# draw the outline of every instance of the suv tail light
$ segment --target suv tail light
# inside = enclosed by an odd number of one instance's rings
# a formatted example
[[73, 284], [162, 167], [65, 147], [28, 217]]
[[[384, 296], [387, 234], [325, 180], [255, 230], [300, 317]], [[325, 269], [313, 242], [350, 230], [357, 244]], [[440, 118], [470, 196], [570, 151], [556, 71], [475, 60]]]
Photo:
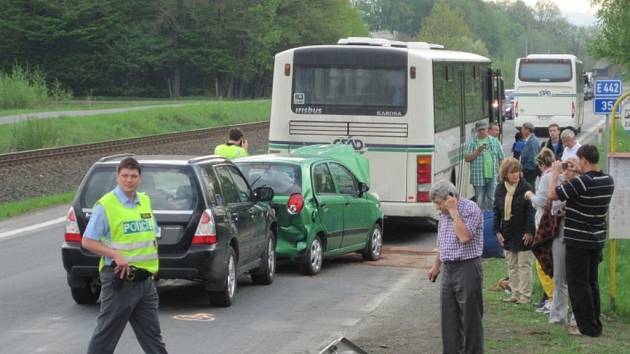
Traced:
[[80, 243], [82, 239], [82, 235], [81, 235], [77, 221], [76, 215], [73, 207], [71, 207], [67, 213], [65, 229], [64, 238], [65, 242], [71, 242]]
[[202, 214], [197, 228], [194, 235], [192, 239], [192, 244], [201, 245], [212, 245], [217, 243], [216, 229], [214, 220], [211, 211], [207, 208]]
[[429, 202], [429, 191], [432, 180], [432, 155], [417, 155], [417, 187], [416, 202]]
[[576, 107], [575, 101], [572, 101], [571, 112], [571, 117], [575, 119]]
[[304, 200], [303, 196], [299, 193], [293, 193], [295, 194], [291, 194], [287, 203], [287, 210], [289, 214], [294, 215], [298, 215], [301, 211], [303, 208], [304, 204]]

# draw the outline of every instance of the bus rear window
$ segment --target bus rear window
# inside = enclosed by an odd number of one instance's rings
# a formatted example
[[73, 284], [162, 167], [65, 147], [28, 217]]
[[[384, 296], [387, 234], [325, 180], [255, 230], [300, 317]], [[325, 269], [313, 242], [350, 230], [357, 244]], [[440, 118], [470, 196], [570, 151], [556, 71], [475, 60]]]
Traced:
[[296, 52], [294, 60], [294, 69], [292, 99], [292, 111], [299, 114], [332, 114], [386, 116], [398, 117], [407, 113], [407, 61], [406, 54], [395, 52], [396, 53], [377, 52], [354, 48], [348, 48], [310, 51], [306, 53]]
[[527, 61], [521, 60], [519, 70], [519, 81], [536, 82], [566, 82], [572, 80], [572, 75], [571, 62], [567, 61], [566, 62], [558, 61]]

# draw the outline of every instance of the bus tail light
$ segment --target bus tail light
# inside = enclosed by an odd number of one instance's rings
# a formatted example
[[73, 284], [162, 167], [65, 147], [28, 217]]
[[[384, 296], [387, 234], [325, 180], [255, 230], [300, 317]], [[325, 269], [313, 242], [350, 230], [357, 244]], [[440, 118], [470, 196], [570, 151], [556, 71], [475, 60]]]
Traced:
[[285, 76], [290, 76], [291, 72], [291, 64], [287, 63], [284, 66], [284, 72]]
[[432, 181], [432, 159], [431, 155], [417, 155], [417, 187], [416, 202], [429, 202], [429, 194], [428, 190]]
[[67, 216], [64, 237], [64, 241], [69, 242], [80, 243], [82, 239], [77, 221], [76, 215], [73, 207], [71, 207], [68, 212]]
[[576, 109], [576, 105], [574, 101], [572, 101], [571, 114], [571, 118], [575, 118]]
[[517, 99], [515, 99], [514, 102], [513, 114], [514, 118], [516, 118], [518, 117], [519, 107], [519, 103]]
[[217, 239], [215, 223], [212, 214], [210, 210], [206, 209], [202, 214], [197, 228], [194, 235], [192, 239], [192, 244], [199, 245], [213, 245], [217, 243]]

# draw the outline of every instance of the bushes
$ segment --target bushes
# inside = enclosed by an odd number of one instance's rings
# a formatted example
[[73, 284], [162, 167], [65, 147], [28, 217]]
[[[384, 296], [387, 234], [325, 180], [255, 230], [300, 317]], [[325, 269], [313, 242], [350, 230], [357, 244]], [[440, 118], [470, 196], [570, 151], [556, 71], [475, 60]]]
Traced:
[[52, 84], [50, 90], [46, 86], [45, 76], [43, 72], [39, 70], [32, 70], [24, 69], [18, 65], [14, 65], [11, 73], [0, 73], [0, 109], [27, 109], [45, 105], [52, 100], [56, 102], [60, 100], [70, 99], [72, 95], [70, 91], [64, 89], [56, 79]]
[[10, 138], [10, 149], [13, 151], [20, 151], [38, 149], [46, 147], [55, 146], [58, 140], [58, 130], [52, 122], [44, 119], [29, 119], [16, 123], [11, 127]]

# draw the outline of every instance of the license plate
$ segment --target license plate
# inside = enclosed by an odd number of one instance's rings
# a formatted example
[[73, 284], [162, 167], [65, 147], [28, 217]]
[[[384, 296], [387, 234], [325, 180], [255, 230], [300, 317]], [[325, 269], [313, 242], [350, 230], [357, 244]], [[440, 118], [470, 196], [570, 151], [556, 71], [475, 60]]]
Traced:
[[539, 114], [538, 119], [543, 121], [547, 121], [551, 120], [551, 117], [553, 116], [547, 115], [540, 115]]

